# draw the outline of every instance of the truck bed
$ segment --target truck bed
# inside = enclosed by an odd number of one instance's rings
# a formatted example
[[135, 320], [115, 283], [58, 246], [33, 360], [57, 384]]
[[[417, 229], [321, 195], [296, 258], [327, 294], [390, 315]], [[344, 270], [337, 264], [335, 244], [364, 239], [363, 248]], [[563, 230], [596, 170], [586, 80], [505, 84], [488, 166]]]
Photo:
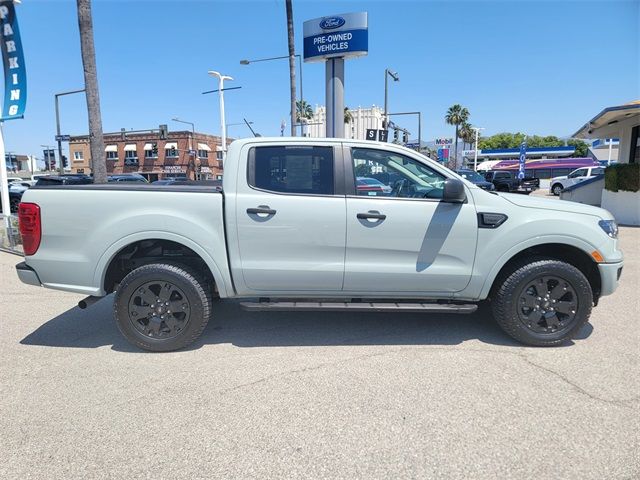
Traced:
[[160, 186], [151, 184], [89, 184], [68, 186], [38, 186], [25, 192], [22, 201], [40, 204], [42, 236], [40, 247], [35, 254], [29, 257], [29, 265], [37, 271], [41, 285], [91, 295], [104, 295], [103, 283], [105, 270], [112, 258], [125, 247], [152, 234], [155, 239], [180, 242], [199, 254], [212, 269], [230, 282], [225, 240], [223, 208], [223, 195], [218, 187], [195, 185]]

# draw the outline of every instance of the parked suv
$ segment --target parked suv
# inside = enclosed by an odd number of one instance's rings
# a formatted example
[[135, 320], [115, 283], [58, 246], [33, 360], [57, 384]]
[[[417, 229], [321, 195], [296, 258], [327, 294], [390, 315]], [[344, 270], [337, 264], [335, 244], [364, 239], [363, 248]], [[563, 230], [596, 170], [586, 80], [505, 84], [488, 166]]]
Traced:
[[555, 177], [550, 180], [550, 192], [557, 196], [566, 188], [598, 175], [603, 175], [605, 168], [598, 166], [594, 166], [590, 167], [584, 167], [575, 170], [568, 175]]

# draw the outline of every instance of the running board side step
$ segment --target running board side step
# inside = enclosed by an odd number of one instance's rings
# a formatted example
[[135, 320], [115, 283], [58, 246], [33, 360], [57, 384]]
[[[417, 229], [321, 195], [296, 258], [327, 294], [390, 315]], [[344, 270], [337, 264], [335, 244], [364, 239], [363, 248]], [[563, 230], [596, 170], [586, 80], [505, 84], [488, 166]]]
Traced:
[[242, 309], [249, 311], [340, 311], [367, 312], [383, 312], [398, 311], [402, 312], [471, 314], [476, 311], [478, 307], [476, 304], [454, 304], [422, 303], [394, 302], [321, 302], [299, 301], [267, 302], [262, 301], [258, 302], [241, 302], [240, 305]]

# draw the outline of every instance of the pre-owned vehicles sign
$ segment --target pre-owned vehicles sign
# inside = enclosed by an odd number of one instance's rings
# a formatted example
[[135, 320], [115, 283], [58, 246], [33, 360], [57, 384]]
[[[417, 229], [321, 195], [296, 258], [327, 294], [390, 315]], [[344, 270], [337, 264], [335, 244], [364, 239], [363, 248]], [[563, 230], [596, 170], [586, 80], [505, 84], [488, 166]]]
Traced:
[[318, 18], [304, 22], [303, 26], [304, 44], [304, 61], [321, 61], [328, 58], [341, 57], [347, 58], [368, 55], [368, 17], [366, 12], [358, 12]]

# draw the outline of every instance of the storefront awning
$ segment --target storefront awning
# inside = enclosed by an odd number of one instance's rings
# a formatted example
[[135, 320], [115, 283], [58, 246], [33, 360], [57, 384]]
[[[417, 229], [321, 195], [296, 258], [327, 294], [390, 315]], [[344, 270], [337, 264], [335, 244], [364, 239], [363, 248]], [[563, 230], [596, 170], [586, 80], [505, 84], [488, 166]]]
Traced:
[[144, 145], [144, 149], [145, 151], [149, 150], [153, 150], [153, 144], [151, 143], [147, 143]]
[[199, 143], [198, 144], [198, 150], [211, 151], [211, 149], [207, 144]]
[[167, 142], [164, 148], [167, 149], [177, 149], [177, 142]]
[[126, 144], [124, 148], [124, 151], [136, 151], [137, 149], [137, 148], [136, 144]]
[[117, 152], [117, 145], [107, 145], [105, 148], [105, 152]]

